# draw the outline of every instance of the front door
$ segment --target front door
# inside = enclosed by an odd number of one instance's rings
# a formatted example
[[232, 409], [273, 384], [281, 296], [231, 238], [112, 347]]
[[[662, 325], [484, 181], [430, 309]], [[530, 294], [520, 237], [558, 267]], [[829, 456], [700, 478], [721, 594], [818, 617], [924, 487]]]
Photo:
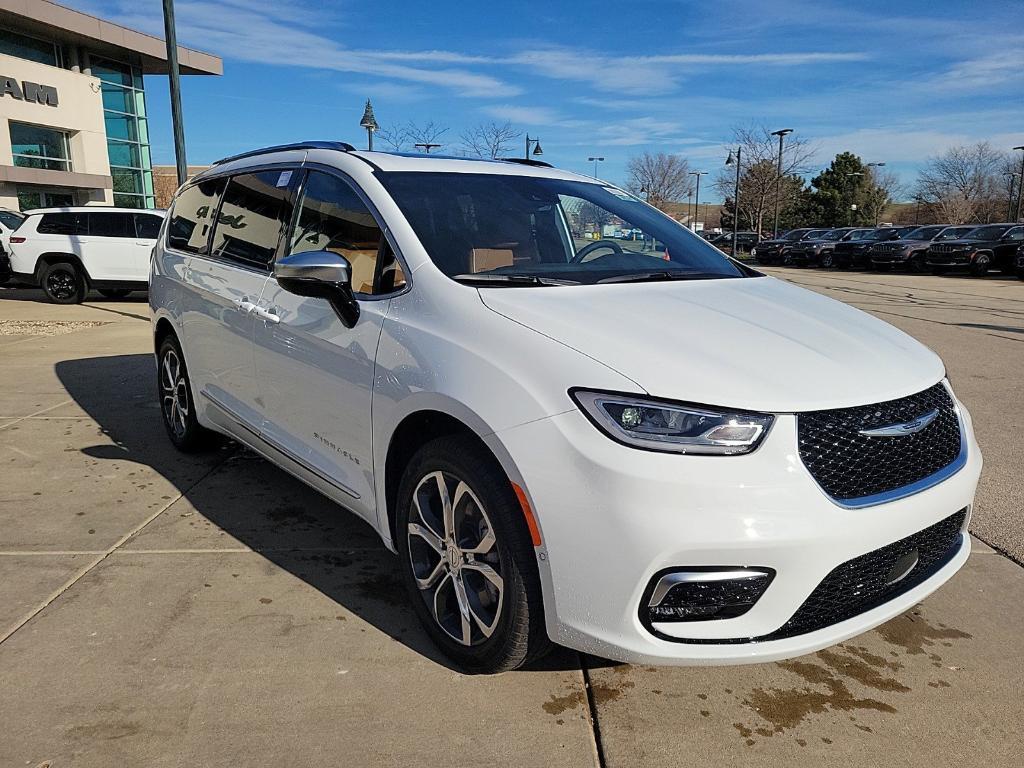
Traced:
[[315, 170], [308, 172], [300, 190], [297, 215], [285, 252], [292, 253], [327, 249], [346, 256], [352, 266], [352, 284], [360, 304], [360, 317], [352, 329], [344, 325], [326, 300], [296, 296], [283, 290], [271, 275], [260, 300], [254, 338], [255, 365], [264, 409], [263, 438], [279, 446], [342, 493], [346, 506], [375, 523], [371, 428], [371, 405], [377, 344], [390, 302], [385, 296], [394, 288], [394, 261], [377, 219], [354, 188], [341, 175]]
[[88, 220], [88, 236], [82, 238], [81, 257], [91, 279], [95, 281], [127, 282], [139, 280], [138, 274], [135, 243], [136, 237], [133, 214], [129, 212], [117, 211], [89, 212], [85, 215]]

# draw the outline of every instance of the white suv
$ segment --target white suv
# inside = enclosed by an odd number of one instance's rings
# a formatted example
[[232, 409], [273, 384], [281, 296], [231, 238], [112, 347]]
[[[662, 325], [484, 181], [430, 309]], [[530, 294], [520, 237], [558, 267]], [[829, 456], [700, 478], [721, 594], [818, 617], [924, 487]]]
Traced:
[[[182, 450], [199, 450], [220, 432], [250, 447], [367, 521], [400, 557], [402, 577], [423, 625], [449, 657], [473, 671], [509, 670], [542, 653], [551, 641], [615, 659], [648, 663], [699, 664], [755, 662], [799, 655], [851, 637], [908, 609], [952, 576], [969, 556], [967, 526], [982, 462], [966, 411], [953, 394], [938, 356], [906, 334], [864, 312], [762, 274], [730, 259], [679, 224], [620, 188], [540, 164], [361, 152], [341, 143], [315, 142], [271, 148], [221, 161], [179, 191], [155, 250], [150, 289], [162, 411], [169, 438]], [[642, 232], [632, 243], [600, 237], [606, 223]]]
[[124, 297], [132, 290], [146, 290], [150, 256], [164, 216], [164, 211], [90, 207], [29, 210], [24, 221], [8, 238], [13, 278], [42, 288], [51, 302], [71, 304], [83, 301], [90, 288], [96, 288], [102, 295], [112, 298]]

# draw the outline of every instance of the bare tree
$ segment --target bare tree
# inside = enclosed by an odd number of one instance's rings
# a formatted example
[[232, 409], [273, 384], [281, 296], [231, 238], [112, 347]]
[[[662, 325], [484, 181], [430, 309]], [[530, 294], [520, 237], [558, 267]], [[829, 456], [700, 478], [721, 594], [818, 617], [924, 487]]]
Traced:
[[411, 136], [407, 125], [394, 124], [390, 124], [385, 126], [381, 126], [376, 132], [376, 138], [392, 150], [397, 152], [404, 151], [408, 146]]
[[872, 168], [868, 168], [870, 175], [869, 183], [864, 194], [863, 201], [866, 217], [877, 225], [886, 208], [903, 192], [903, 185], [898, 175], [892, 172], [877, 172]]
[[481, 124], [467, 129], [461, 134], [462, 149], [466, 155], [492, 159], [507, 155], [511, 150], [514, 142], [520, 135], [520, 131], [513, 127], [509, 121], [502, 124], [491, 122]]
[[[780, 184], [778, 173], [778, 140], [765, 125], [733, 128], [733, 145], [742, 148], [742, 164], [738, 218], [747, 220], [757, 232], [763, 231], [766, 217], [773, 212], [778, 198], [780, 211], [796, 203], [802, 185], [784, 181]], [[808, 163], [816, 151], [806, 139], [791, 135], [786, 138], [782, 159], [782, 180], [801, 175], [809, 169]], [[735, 169], [723, 167], [714, 184], [716, 191], [724, 198], [734, 196]]]
[[999, 175], [1005, 162], [1005, 155], [994, 149], [986, 141], [974, 145], [953, 147], [941, 155], [929, 159], [917, 179], [917, 192], [924, 202], [935, 209], [943, 221], [953, 224], [975, 222], [984, 223], [1000, 217], [999, 210], [1006, 204], [999, 191], [1005, 185]]
[[439, 140], [449, 131], [449, 126], [431, 120], [421, 123], [409, 122], [406, 127], [406, 131], [410, 139], [413, 144], [440, 144]]
[[641, 155], [632, 157], [628, 160], [626, 168], [629, 180], [627, 184], [628, 188], [636, 194], [645, 193], [649, 203], [663, 210], [667, 203], [678, 202], [693, 190], [693, 182], [688, 161], [683, 157], [673, 154], [645, 152]]

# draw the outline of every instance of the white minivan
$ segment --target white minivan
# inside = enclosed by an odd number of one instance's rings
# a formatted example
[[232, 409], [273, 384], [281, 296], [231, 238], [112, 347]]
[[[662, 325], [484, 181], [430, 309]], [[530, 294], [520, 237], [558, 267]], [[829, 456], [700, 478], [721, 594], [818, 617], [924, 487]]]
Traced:
[[[533, 161], [489, 161], [357, 151], [341, 142], [311, 142], [265, 149], [220, 161], [179, 190], [155, 248], [150, 285], [160, 402], [168, 437], [183, 451], [203, 449], [223, 434], [253, 449], [368, 522], [397, 555], [414, 610], [438, 646], [466, 670], [491, 672], [515, 668], [542, 653], [552, 642], [613, 659], [656, 664], [724, 664], [765, 661], [803, 654], [849, 638], [904, 612], [955, 574], [970, 554], [967, 529], [982, 462], [968, 413], [953, 393], [940, 359], [918, 341], [867, 313], [752, 270], [621, 188]], [[601, 237], [608, 223], [642, 233], [630, 242]]]
[[13, 277], [22, 282], [41, 287], [51, 301], [62, 304], [80, 303], [92, 287], [108, 298], [121, 298], [136, 290], [146, 290], [150, 257], [164, 215], [164, 211], [90, 207], [68, 207], [30, 210], [20, 225], [7, 239]]

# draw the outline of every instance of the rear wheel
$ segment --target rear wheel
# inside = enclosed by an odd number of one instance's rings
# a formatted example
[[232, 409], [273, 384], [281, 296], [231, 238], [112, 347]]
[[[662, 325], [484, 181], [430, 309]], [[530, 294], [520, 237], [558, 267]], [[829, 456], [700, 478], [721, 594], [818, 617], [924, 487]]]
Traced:
[[1020, 280], [1024, 280], [1024, 252], [1017, 254], [1015, 258], [1014, 263], [1016, 275]]
[[99, 293], [106, 298], [111, 299], [120, 299], [126, 297], [132, 292], [131, 289], [99, 289]]
[[820, 260], [820, 267], [827, 269], [831, 269], [835, 267], [835, 263], [834, 256], [831, 252], [826, 252], [821, 255]]
[[978, 253], [975, 257], [971, 264], [969, 269], [972, 276], [980, 277], [988, 273], [991, 266], [991, 256], [986, 253]]
[[909, 257], [908, 262], [911, 271], [917, 273], [922, 273], [926, 271], [925, 254], [923, 253], [914, 253]]
[[158, 364], [157, 377], [162, 419], [169, 438], [176, 448], [188, 454], [217, 448], [222, 441], [219, 435], [201, 426], [197, 421], [188, 374], [180, 347], [173, 335], [169, 335], [161, 342], [158, 352]]
[[403, 475], [398, 494], [396, 545], [402, 562], [402, 576], [415, 611], [429, 635], [447, 656], [469, 672], [494, 673], [515, 669], [545, 653], [550, 647], [544, 624], [542, 598], [535, 552], [516, 494], [500, 466], [475, 440], [464, 436], [442, 437], [424, 446], [413, 457]]
[[84, 300], [88, 290], [85, 278], [80, 269], [74, 264], [70, 262], [57, 262], [44, 267], [41, 278], [41, 286], [50, 301], [59, 304], [77, 304]]

